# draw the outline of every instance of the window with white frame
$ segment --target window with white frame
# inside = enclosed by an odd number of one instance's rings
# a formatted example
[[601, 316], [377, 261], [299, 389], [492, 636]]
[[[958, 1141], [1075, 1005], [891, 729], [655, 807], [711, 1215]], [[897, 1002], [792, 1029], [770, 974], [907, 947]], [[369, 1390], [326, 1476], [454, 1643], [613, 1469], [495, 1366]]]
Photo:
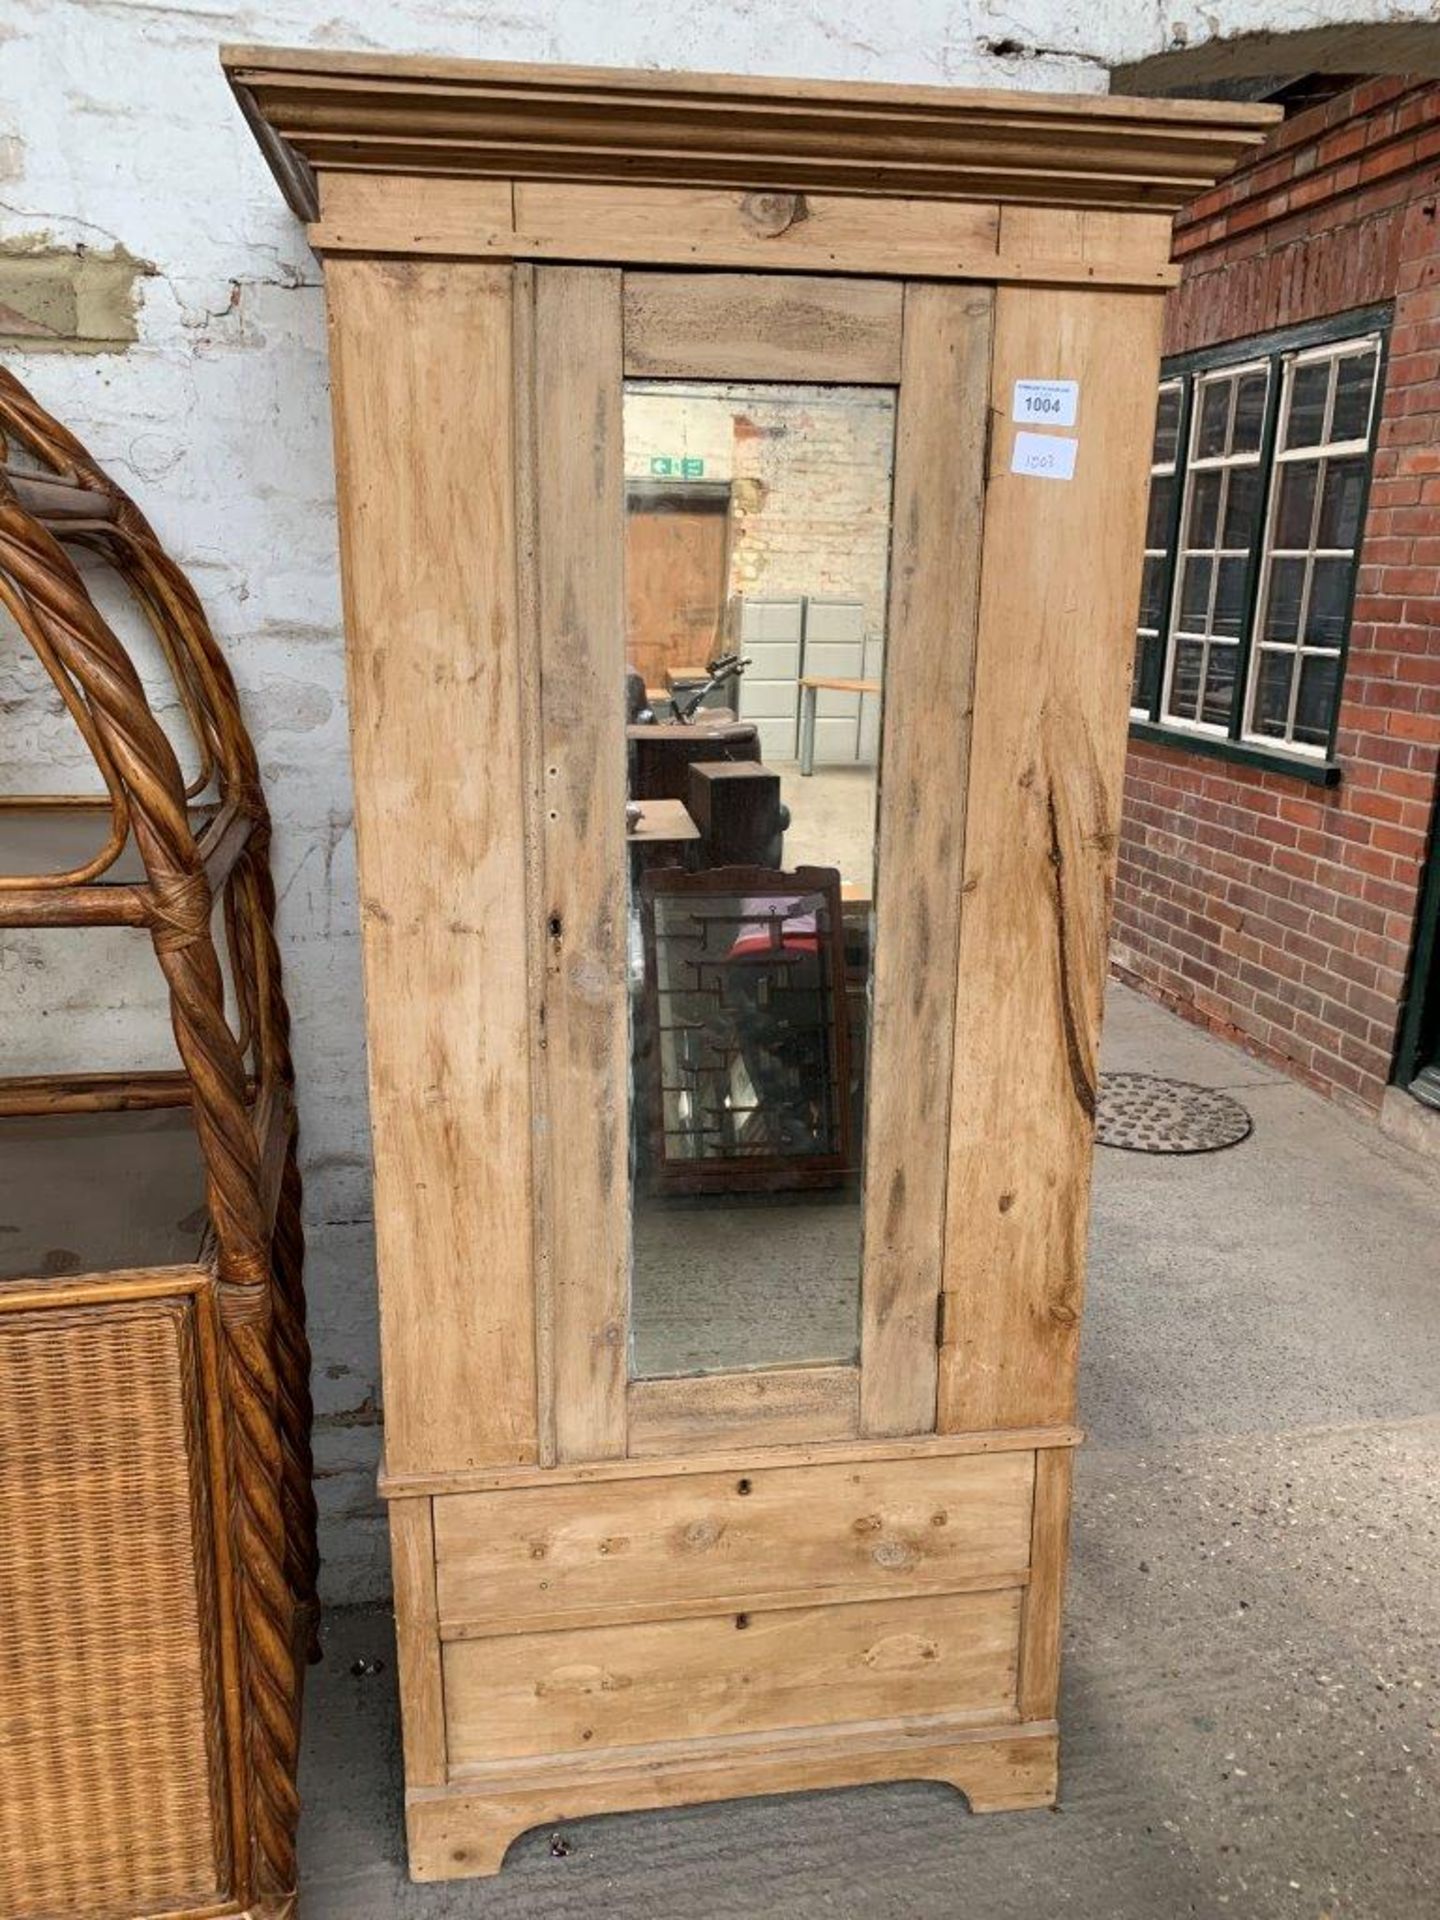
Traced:
[[1161, 713], [1171, 724], [1226, 730], [1233, 707], [1246, 598], [1246, 582], [1259, 524], [1261, 445], [1271, 370], [1265, 364], [1199, 376], [1192, 400], [1186, 476]]
[[1327, 762], [1333, 740], [1375, 427], [1382, 335], [1373, 316], [1370, 325], [1329, 339], [1271, 337], [1167, 369], [1159, 391], [1132, 696], [1134, 720], [1213, 750], [1285, 757], [1296, 763]]
[[1286, 367], [1258, 602], [1257, 627], [1244, 726], [1245, 738], [1317, 751], [1328, 747], [1336, 707], [1370, 458], [1371, 424], [1379, 354], [1378, 340], [1369, 340], [1295, 356]]
[[1184, 384], [1178, 379], [1161, 381], [1154, 433], [1141, 599], [1132, 687], [1132, 708], [1148, 714], [1153, 702], [1163, 662], [1164, 617], [1179, 491], [1179, 452], [1183, 422]]

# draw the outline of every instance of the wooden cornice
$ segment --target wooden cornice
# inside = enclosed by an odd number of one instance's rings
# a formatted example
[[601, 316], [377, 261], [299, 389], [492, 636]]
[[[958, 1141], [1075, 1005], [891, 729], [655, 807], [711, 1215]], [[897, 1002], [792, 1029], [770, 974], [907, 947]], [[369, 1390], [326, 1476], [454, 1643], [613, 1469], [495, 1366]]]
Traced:
[[1181, 208], [1260, 144], [1279, 110], [1238, 104], [836, 83], [231, 47], [221, 52], [224, 68], [292, 209], [307, 222], [318, 218], [317, 171], [704, 188], [1068, 207], [1162, 213]]

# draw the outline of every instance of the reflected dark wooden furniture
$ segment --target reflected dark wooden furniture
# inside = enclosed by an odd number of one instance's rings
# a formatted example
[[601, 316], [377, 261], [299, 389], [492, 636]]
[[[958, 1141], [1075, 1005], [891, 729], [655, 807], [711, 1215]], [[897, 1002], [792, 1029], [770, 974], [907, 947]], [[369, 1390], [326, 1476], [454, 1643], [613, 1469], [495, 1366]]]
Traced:
[[842, 1184], [854, 1170], [845, 958], [838, 873], [812, 867], [786, 873], [763, 867], [727, 867], [688, 873], [666, 868], [645, 874], [640, 891], [646, 973], [643, 1015], [637, 1023], [635, 1079], [650, 1084], [650, 1182], [658, 1193], [766, 1192]]
[[782, 864], [783, 823], [780, 776], [757, 761], [698, 761], [689, 770], [689, 808], [702, 839], [702, 864], [709, 866], [752, 865], [778, 867]]
[[[0, 598], [73, 719], [103, 783], [102, 796], [8, 796], [0, 806], [0, 929], [127, 927], [148, 938], [167, 990], [178, 1059], [175, 1070], [30, 1076], [0, 1081], [0, 1132], [11, 1248], [0, 1287], [0, 1903], [8, 1920], [57, 1915], [280, 1919], [294, 1913], [300, 1673], [316, 1643], [315, 1524], [292, 1067], [275, 929], [269, 819], [231, 676], [193, 591], [133, 504], [12, 377], [0, 370]], [[125, 648], [95, 607], [75, 562], [106, 561], [151, 626], [200, 763], [188, 784]]]
[[630, 796], [638, 800], [666, 798], [688, 801], [690, 793], [689, 780], [690, 768], [699, 761], [760, 761], [757, 731], [755, 725], [703, 711], [692, 723], [665, 721], [626, 728], [631, 764]]

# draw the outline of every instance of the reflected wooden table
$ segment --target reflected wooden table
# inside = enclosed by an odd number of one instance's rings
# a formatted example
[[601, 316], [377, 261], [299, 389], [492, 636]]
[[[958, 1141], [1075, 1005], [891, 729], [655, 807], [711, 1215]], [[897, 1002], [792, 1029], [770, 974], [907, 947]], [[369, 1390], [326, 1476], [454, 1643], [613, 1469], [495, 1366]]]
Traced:
[[657, 845], [696, 841], [701, 837], [700, 830], [683, 802], [676, 799], [648, 799], [638, 803], [638, 815], [627, 827], [627, 841], [632, 844]]
[[798, 682], [800, 690], [800, 739], [799, 758], [800, 774], [808, 777], [813, 771], [814, 746], [818, 693], [822, 690], [878, 695], [881, 691], [881, 682], [872, 679], [830, 676], [801, 676]]

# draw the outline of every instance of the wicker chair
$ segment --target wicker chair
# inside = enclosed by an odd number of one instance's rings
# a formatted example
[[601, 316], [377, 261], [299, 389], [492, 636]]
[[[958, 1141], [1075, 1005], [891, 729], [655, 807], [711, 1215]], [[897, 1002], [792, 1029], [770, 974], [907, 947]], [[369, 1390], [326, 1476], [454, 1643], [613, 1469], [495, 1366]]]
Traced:
[[[0, 601], [53, 682], [105, 783], [102, 800], [8, 797], [0, 813], [0, 929], [130, 927], [147, 932], [166, 988], [180, 1069], [0, 1080], [0, 1153], [28, 1151], [46, 1127], [108, 1129], [100, 1159], [124, 1166], [123, 1129], [176, 1108], [170, 1141], [189, 1142], [205, 1204], [187, 1256], [74, 1273], [60, 1260], [0, 1281], [0, 1911], [10, 1919], [247, 1915], [272, 1920], [295, 1912], [296, 1756], [303, 1663], [315, 1647], [315, 1534], [293, 1078], [276, 940], [267, 812], [232, 680], [192, 589], [134, 505], [14, 378], [0, 370]], [[75, 559], [89, 554], [114, 569], [153, 629], [201, 761], [189, 785], [126, 651], [88, 593]], [[67, 1195], [78, 1226], [99, 1203], [90, 1177], [77, 1171]], [[92, 846], [67, 854], [85, 825]]]

